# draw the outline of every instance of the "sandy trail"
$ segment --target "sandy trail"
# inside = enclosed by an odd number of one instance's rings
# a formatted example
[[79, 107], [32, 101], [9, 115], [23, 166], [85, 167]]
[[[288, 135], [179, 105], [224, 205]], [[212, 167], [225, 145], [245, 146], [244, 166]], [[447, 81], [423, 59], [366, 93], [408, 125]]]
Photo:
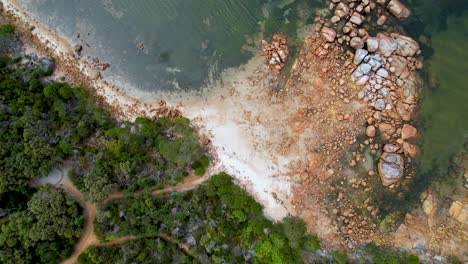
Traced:
[[[78, 258], [85, 250], [91, 246], [96, 246], [103, 247], [117, 245], [129, 241], [151, 236], [130, 236], [118, 238], [114, 240], [106, 242], [100, 242], [94, 232], [94, 222], [97, 212], [96, 205], [85, 200], [82, 194], [73, 184], [67, 176], [73, 165], [69, 162], [66, 161], [63, 168], [55, 169], [46, 177], [41, 178], [34, 181], [33, 186], [37, 187], [46, 184], [52, 184], [58, 189], [62, 190], [66, 193], [82, 207], [84, 212], [85, 224], [82, 234], [78, 242], [74, 247], [73, 253], [69, 258], [62, 262], [64, 264], [72, 264], [77, 263]], [[152, 192], [151, 195], [156, 196], [164, 193], [186, 191], [194, 189], [197, 187], [210, 177], [206, 176], [202, 177], [190, 176], [175, 186], [166, 187], [166, 188]], [[163, 234], [158, 234], [157, 236], [171, 243], [175, 243], [186, 254], [194, 258], [196, 257], [190, 252], [188, 245], [179, 242]], [[110, 195], [106, 202], [125, 197], [124, 192], [118, 192]], [[137, 192], [132, 196], [144, 194], [144, 192]]]
[[[185, 178], [175, 186], [170, 186], [160, 190], [156, 190], [151, 193], [152, 196], [156, 196], [161, 194], [173, 192], [179, 192], [192, 190], [196, 188], [204, 182], [210, 177], [206, 176], [200, 177], [191, 175]], [[140, 195], [146, 194], [145, 190], [143, 190], [127, 195], [122, 191], [111, 193], [107, 199], [106, 199], [105, 203], [107, 203], [117, 199], [128, 197], [132, 197]]]

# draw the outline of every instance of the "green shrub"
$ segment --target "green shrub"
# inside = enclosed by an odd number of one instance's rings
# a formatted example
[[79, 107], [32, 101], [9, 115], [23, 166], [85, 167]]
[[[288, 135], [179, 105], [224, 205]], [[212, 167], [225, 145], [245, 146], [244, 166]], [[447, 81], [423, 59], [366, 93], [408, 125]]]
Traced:
[[3, 37], [7, 36], [8, 37], [12, 37], [14, 35], [15, 31], [15, 27], [13, 25], [9, 24], [3, 24], [5, 25], [0, 25], [0, 36]]
[[199, 167], [194, 170], [194, 174], [197, 176], [203, 176], [205, 173], [205, 169], [203, 167]]
[[320, 249], [320, 242], [316, 236], [310, 235], [305, 239], [304, 246], [304, 247], [307, 251], [311, 251], [314, 252]]
[[335, 251], [331, 253], [330, 256], [333, 257], [334, 261], [334, 263], [339, 264], [346, 264], [348, 260], [348, 257], [346, 253], [338, 251]]

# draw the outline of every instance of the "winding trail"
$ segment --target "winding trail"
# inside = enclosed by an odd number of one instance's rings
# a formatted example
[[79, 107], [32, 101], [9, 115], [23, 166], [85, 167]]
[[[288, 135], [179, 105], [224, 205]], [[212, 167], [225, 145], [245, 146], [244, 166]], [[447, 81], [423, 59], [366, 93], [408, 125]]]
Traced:
[[[62, 262], [62, 264], [73, 264], [77, 263], [78, 257], [88, 248], [92, 246], [105, 247], [116, 245], [131, 241], [149, 237], [159, 237], [167, 242], [176, 244], [179, 248], [185, 254], [197, 260], [195, 255], [190, 250], [189, 246], [174, 239], [164, 234], [159, 234], [152, 236], [130, 236], [122, 237], [106, 242], [100, 242], [94, 231], [94, 222], [97, 212], [96, 204], [86, 201], [82, 194], [74, 185], [68, 177], [68, 172], [72, 167], [72, 162], [65, 162], [63, 168], [53, 170], [49, 176], [35, 180], [32, 185], [36, 187], [46, 184], [52, 184], [56, 188], [65, 192], [83, 208], [84, 213], [85, 223], [82, 234], [78, 242], [74, 247], [72, 255], [67, 259]], [[160, 190], [153, 191], [150, 195], [155, 196], [166, 193], [175, 192], [180, 192], [192, 190], [200, 185], [210, 177], [208, 176], [201, 177], [193, 176], [189, 176], [174, 186], [170, 186]], [[104, 204], [112, 201], [130, 196], [132, 197], [145, 194], [145, 191], [141, 191], [128, 195], [121, 191], [109, 195]]]
[[[170, 186], [163, 189], [153, 191], [151, 194], [152, 196], [156, 196], [161, 194], [173, 192], [180, 192], [192, 190], [199, 186], [201, 184], [208, 179], [208, 176], [199, 177], [191, 175], [185, 178], [175, 186]], [[121, 191], [110, 194], [108, 198], [106, 199], [104, 203], [108, 203], [117, 199], [128, 197], [134, 197], [140, 195], [146, 194], [145, 190], [141, 190], [132, 194], [126, 194]]]

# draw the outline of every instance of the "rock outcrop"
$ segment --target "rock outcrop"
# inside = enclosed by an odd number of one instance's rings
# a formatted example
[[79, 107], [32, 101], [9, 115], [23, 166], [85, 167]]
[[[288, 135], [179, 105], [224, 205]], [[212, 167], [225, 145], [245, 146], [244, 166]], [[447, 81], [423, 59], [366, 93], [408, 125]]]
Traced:
[[465, 225], [468, 225], [468, 203], [465, 203], [461, 201], [454, 201], [451, 206], [449, 210], [449, 214], [452, 218], [461, 223]]
[[273, 40], [271, 44], [266, 41], [267, 40], [262, 40], [263, 51], [266, 58], [266, 62], [269, 66], [272, 71], [277, 75], [279, 74], [281, 70], [284, 66], [289, 54], [289, 50], [287, 44], [286, 38], [278, 34], [273, 35]]

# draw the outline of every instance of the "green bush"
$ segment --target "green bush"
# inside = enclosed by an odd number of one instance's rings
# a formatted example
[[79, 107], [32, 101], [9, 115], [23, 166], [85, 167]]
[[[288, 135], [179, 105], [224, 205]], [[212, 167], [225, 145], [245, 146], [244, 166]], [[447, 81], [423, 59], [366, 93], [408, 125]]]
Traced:
[[348, 260], [348, 257], [346, 253], [338, 251], [335, 251], [331, 253], [330, 256], [333, 257], [334, 261], [334, 263], [339, 264], [346, 264]]
[[304, 244], [304, 248], [308, 251], [310, 251], [314, 252], [320, 249], [320, 242], [316, 236], [309, 235], [305, 240]]
[[199, 167], [194, 170], [194, 174], [197, 176], [203, 176], [205, 173], [205, 169], [203, 167]]
[[14, 35], [15, 31], [15, 27], [13, 25], [9, 24], [3, 24], [5, 25], [0, 25], [0, 36], [3, 37], [7, 36], [8, 37], [12, 37]]

